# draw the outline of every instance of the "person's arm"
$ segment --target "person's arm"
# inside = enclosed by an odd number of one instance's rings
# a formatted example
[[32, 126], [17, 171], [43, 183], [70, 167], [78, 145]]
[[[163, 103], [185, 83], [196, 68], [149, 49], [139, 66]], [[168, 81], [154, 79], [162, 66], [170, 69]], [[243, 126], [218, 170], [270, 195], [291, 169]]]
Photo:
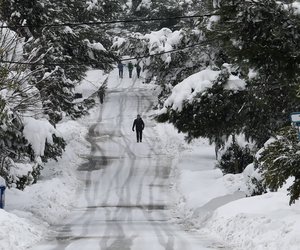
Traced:
[[142, 131], [144, 129], [145, 125], [142, 119]]
[[136, 124], [136, 120], [134, 120], [132, 128], [132, 131], [134, 131], [134, 128]]

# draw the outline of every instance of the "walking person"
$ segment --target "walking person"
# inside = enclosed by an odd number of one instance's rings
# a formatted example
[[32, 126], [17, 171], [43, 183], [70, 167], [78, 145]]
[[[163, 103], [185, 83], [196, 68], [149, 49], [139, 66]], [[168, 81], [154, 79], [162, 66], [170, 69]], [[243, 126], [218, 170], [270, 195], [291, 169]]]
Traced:
[[119, 70], [119, 77], [122, 78], [123, 78], [123, 68], [124, 66], [120, 60], [118, 63], [118, 66], [117, 66]]
[[143, 121], [140, 115], [137, 115], [137, 118], [134, 120], [132, 128], [132, 131], [136, 130], [136, 134], [137, 142], [142, 142], [142, 132], [144, 128], [144, 126], [145, 126]]
[[103, 104], [104, 99], [105, 95], [105, 89], [106, 87], [107, 86], [103, 85], [99, 88], [98, 93], [99, 99], [101, 104]]
[[133, 68], [134, 67], [131, 61], [128, 63], [129, 77], [130, 78], [132, 78], [132, 74]]
[[141, 67], [139, 64], [139, 62], [134, 66], [136, 67], [137, 77], [139, 78], [140, 77]]

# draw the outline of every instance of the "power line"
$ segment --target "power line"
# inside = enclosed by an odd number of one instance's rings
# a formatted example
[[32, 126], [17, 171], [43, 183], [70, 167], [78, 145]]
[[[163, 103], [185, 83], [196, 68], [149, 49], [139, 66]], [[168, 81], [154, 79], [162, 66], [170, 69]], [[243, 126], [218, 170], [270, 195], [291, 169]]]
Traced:
[[14, 61], [0, 60], [0, 63], [16, 64], [23, 65], [36, 65], [53, 66], [76, 66], [74, 65], [82, 66], [86, 66], [86, 64], [82, 64], [78, 63], [74, 64], [70, 63], [49, 63], [33, 62], [26, 62]]
[[42, 28], [47, 27], [59, 27], [68, 26], [72, 27], [85, 25], [90, 26], [103, 25], [107, 24], [128, 23], [134, 23], [143, 22], [172, 20], [181, 19], [191, 19], [196, 18], [209, 17], [217, 14], [213, 13], [211, 14], [194, 15], [188, 16], [180, 16], [164, 18], [153, 18], [135, 19], [115, 20], [106, 21], [92, 22], [82, 22], [78, 23], [74, 22], [74, 23], [70, 22], [66, 23], [57, 23], [40, 25], [31, 25], [27, 24], [21, 25], [4, 25], [0, 26], [1, 29], [6, 28], [15, 28], [34, 27], [38, 27]]
[[145, 55], [138, 57], [123, 59], [120, 60], [123, 61], [127, 61], [137, 59], [141, 59], [150, 57], [157, 56], [165, 54], [172, 53], [185, 50], [186, 49], [187, 49], [198, 46], [203, 45], [207, 45], [207, 42], [209, 41], [203, 41], [203, 42], [190, 45], [189, 45], [185, 47], [172, 50], [162, 52], [158, 53]]
[[[194, 47], [203, 45], [207, 45], [208, 41], [202, 41], [202, 42], [194, 44], [189, 45], [184, 47], [171, 50], [167, 51], [165, 51], [153, 54], [148, 54], [141, 56], [123, 59], [120, 59], [120, 61], [128, 61], [136, 59], [141, 59], [146, 58], [163, 55], [164, 54], [172, 53], [180, 51]], [[69, 63], [56, 63], [58, 64], [52, 63], [28, 62], [9, 61], [5, 60], [0, 60], [0, 63], [16, 64], [23, 65], [35, 65], [54, 66], [87, 66], [86, 64], [74, 63], [75, 64]]]

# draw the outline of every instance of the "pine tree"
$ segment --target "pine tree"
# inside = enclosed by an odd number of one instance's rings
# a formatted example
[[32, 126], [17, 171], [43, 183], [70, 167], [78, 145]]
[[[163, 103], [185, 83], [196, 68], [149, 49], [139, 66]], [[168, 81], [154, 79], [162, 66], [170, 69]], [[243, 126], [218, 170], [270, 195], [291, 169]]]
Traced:
[[284, 128], [280, 130], [277, 136], [268, 144], [262, 149], [260, 153], [258, 158], [259, 168], [262, 173], [264, 185], [272, 191], [276, 191], [280, 188], [286, 183], [288, 178], [293, 177], [293, 183], [288, 189], [290, 197], [290, 205], [296, 201], [300, 196], [300, 168], [299, 170], [300, 162], [300, 144], [298, 138], [296, 129], [289, 126]]
[[234, 134], [238, 134], [241, 130], [242, 115], [239, 111], [243, 105], [244, 101], [244, 91], [239, 91], [224, 89], [224, 85], [226, 84], [229, 77], [229, 73], [227, 68], [223, 68], [222, 72], [214, 82], [212, 87], [203, 92], [197, 93], [192, 100], [186, 100], [183, 104], [182, 110], [179, 111], [168, 108], [168, 114], [162, 114], [156, 118], [160, 121], [168, 121], [174, 124], [174, 125], [179, 131], [187, 134], [187, 140], [190, 141], [195, 138], [204, 137], [208, 138], [212, 141], [215, 141], [224, 136], [227, 137]]
[[[7, 186], [11, 187], [13, 185], [20, 189], [24, 189], [26, 185], [36, 182], [39, 176], [42, 165], [38, 160], [37, 162], [35, 153], [24, 136], [23, 131], [24, 126], [23, 124], [22, 117], [24, 113], [33, 114], [35, 110], [33, 108], [37, 102], [38, 97], [34, 91], [34, 87], [27, 84], [24, 78], [19, 79], [15, 77], [11, 79], [6, 73], [1, 74], [1, 88], [5, 89], [6, 94], [4, 97], [0, 97], [0, 174], [6, 181]], [[65, 145], [64, 139], [55, 137], [54, 144], [45, 144], [45, 155], [41, 159], [45, 162], [50, 158], [55, 159], [61, 155]], [[27, 173], [19, 170], [18, 163], [27, 164], [31, 165], [31, 170]], [[12, 74], [16, 72], [10, 72]]]
[[164, 28], [168, 28], [172, 29], [181, 21], [178, 19], [171, 19], [174, 17], [181, 16], [184, 14], [185, 6], [184, 2], [180, 2], [173, 0], [168, 0], [162, 1], [156, 0], [152, 0], [146, 3], [140, 0], [132, 1], [132, 5], [129, 14], [134, 18], [149, 18], [147, 19], [156, 18], [171, 18], [168, 20], [164, 20], [157, 22], [152, 22], [150, 27], [148, 23], [142, 23], [138, 25], [139, 32], [143, 31], [148, 32], [151, 30], [158, 30]]
[[289, 115], [292, 110], [298, 110], [300, 105], [296, 95], [296, 89], [298, 85], [299, 77], [299, 43], [296, 41], [300, 31], [299, 27], [300, 23], [299, 16], [293, 14], [292, 10], [284, 8], [281, 4], [273, 0], [268, 0], [264, 1], [231, 1], [221, 2], [219, 11], [220, 19], [214, 26], [213, 30], [207, 31], [206, 35], [211, 41], [215, 41], [214, 46], [223, 48], [221, 53], [227, 62], [235, 64], [240, 68], [241, 75], [247, 79], [249, 70], [250, 69], [254, 70], [258, 76], [247, 80], [247, 91], [246, 101], [243, 112], [245, 113], [244, 122], [244, 131], [247, 136], [255, 139], [259, 147], [278, 129], [288, 124]]
[[245, 168], [251, 163], [252, 163], [254, 159], [253, 154], [248, 146], [242, 147], [235, 141], [235, 137], [233, 134], [233, 140], [229, 147], [227, 148], [225, 152], [221, 157], [217, 164], [217, 167], [221, 169], [224, 174], [235, 174], [242, 173]]
[[[25, 36], [27, 40], [24, 57], [31, 62], [38, 61], [37, 65], [33, 64], [31, 69], [37, 72], [32, 82], [41, 92], [44, 104], [44, 107], [56, 107], [53, 111], [48, 108], [47, 112], [51, 117], [53, 123], [58, 122], [60, 117], [66, 114], [77, 117], [80, 112], [84, 113], [84, 104], [77, 108], [73, 101], [73, 90], [76, 84], [83, 78], [88, 66], [99, 68], [105, 70], [110, 70], [116, 59], [115, 55], [104, 48], [110, 46], [110, 37], [105, 30], [83, 25], [71, 27], [66, 26], [48, 27], [44, 27], [45, 25], [52, 24], [92, 22], [111, 18], [120, 8], [118, 1], [106, 1], [90, 2], [74, 1], [70, 3], [69, 1], [19, 1], [13, 2], [4, 0], [3, 7], [9, 7], [10, 11], [6, 14], [4, 9], [2, 9], [3, 17], [10, 25], [19, 25], [27, 22], [28, 27], [24, 27], [14, 26], [16, 32]], [[51, 86], [53, 82], [46, 79], [54, 72], [57, 72], [56, 65], [61, 68], [61, 74], [56, 73], [56, 89]], [[51, 96], [51, 105], [46, 96]], [[117, 7], [113, 13], [110, 9]], [[60, 99], [54, 100], [56, 95]], [[32, 19], [32, 13], [36, 13]]]

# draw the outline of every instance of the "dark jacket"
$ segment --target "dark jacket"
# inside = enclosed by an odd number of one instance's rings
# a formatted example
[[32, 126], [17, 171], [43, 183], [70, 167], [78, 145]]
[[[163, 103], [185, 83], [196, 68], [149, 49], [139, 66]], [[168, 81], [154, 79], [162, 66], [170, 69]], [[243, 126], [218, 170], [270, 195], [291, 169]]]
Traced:
[[133, 70], [133, 66], [134, 67], [132, 63], [130, 61], [128, 64], [128, 68], [129, 70]]
[[136, 118], [134, 121], [132, 128], [133, 132], [135, 127], [137, 131], [142, 131], [144, 128], [144, 122], [143, 122], [142, 118]]
[[134, 65], [136, 66], [136, 69], [139, 73], [141, 70], [141, 66], [138, 64]]
[[118, 63], [118, 66], [119, 70], [123, 70], [123, 66], [125, 66], [121, 63]]

